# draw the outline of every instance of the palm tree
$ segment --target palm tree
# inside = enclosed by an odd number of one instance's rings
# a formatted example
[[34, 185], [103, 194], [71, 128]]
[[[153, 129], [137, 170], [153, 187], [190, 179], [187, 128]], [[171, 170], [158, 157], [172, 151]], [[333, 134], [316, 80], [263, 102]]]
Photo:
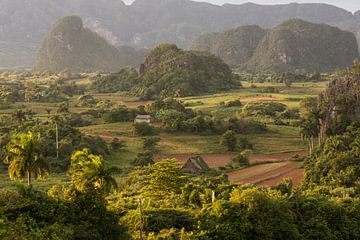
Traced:
[[46, 108], [45, 110], [47, 113], [48, 117], [50, 117], [50, 112], [51, 114], [52, 109]]
[[27, 121], [26, 112], [21, 110], [17, 110], [17, 111], [11, 114], [12, 119], [17, 122], [18, 125], [21, 126], [22, 126], [23, 122]]
[[73, 154], [71, 158], [70, 174], [72, 178], [72, 181], [76, 189], [80, 191], [86, 191], [86, 189], [91, 188], [104, 190], [105, 192], [109, 192], [113, 189], [117, 188], [116, 180], [111, 176], [114, 174], [119, 173], [119, 168], [106, 168], [102, 157], [96, 155], [90, 154], [89, 149], [83, 149], [82, 151], [78, 151]]
[[44, 161], [41, 156], [39, 146], [40, 135], [35, 135], [30, 132], [27, 133], [21, 133], [13, 136], [10, 142], [7, 147], [7, 155], [5, 161], [9, 165], [8, 169], [10, 178], [12, 179], [23, 178], [27, 176], [28, 185], [31, 185], [31, 176], [33, 173], [35, 178], [42, 177], [46, 173], [47, 167]]
[[306, 119], [301, 125], [301, 127], [300, 134], [303, 140], [307, 140], [309, 144], [309, 152], [311, 155], [314, 148], [314, 138], [319, 137], [320, 130], [318, 122], [314, 119]]

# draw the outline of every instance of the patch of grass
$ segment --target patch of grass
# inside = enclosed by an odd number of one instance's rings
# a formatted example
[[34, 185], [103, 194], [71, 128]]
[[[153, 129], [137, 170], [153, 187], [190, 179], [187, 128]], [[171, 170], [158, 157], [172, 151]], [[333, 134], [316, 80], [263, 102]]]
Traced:
[[[57, 174], [53, 173], [49, 175], [48, 175], [43, 179], [36, 180], [32, 179], [32, 184], [34, 188], [45, 192], [49, 190], [52, 186], [57, 185], [62, 186], [60, 185], [65, 185], [70, 183], [70, 177], [65, 173]], [[3, 172], [0, 172], [0, 189], [4, 188], [11, 189], [16, 189], [16, 185], [21, 184], [22, 184], [26, 185], [27, 183], [25, 179], [21, 180], [11, 180], [8, 175], [5, 171], [1, 171]]]
[[[216, 115], [223, 116], [227, 114], [235, 115], [237, 111], [233, 110], [222, 111], [219, 107], [219, 103], [231, 101], [239, 99], [244, 104], [248, 102], [263, 101], [275, 101], [283, 103], [291, 108], [295, 108], [299, 107], [299, 103], [303, 98], [317, 95], [324, 90], [328, 82], [326, 81], [313, 83], [311, 82], [295, 83], [290, 87], [286, 87], [280, 83], [256, 83], [257, 87], [256, 89], [250, 87], [252, 83], [243, 82], [244, 88], [239, 90], [222, 93], [181, 98], [180, 99], [190, 106], [193, 110], [202, 111], [208, 113], [213, 113]], [[261, 93], [262, 90], [269, 87], [274, 87], [279, 90], [279, 93]], [[203, 104], [196, 104], [200, 102]]]
[[249, 135], [246, 136], [250, 142], [254, 144], [254, 153], [259, 154], [265, 154], [287, 152], [296, 151], [300, 151], [306, 149], [306, 145], [301, 139], [299, 133], [299, 129], [296, 127], [282, 126], [268, 125], [269, 132], [263, 134]]

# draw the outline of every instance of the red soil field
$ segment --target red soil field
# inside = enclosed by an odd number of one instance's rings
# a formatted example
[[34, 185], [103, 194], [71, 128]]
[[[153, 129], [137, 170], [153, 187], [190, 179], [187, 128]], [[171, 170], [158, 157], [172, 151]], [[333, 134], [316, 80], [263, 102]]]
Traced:
[[129, 108], [136, 108], [140, 106], [144, 106], [148, 104], [150, 104], [153, 102], [151, 101], [137, 101], [133, 102], [123, 102], [125, 106], [127, 106]]
[[[239, 170], [232, 172], [228, 173], [229, 181], [234, 183], [245, 184], [249, 183], [252, 184], [259, 185], [264, 182], [270, 180], [279, 178], [278, 179], [280, 182], [283, 177], [281, 176], [286, 176], [285, 174], [291, 173], [291, 172], [300, 168], [302, 163], [296, 162], [286, 162], [282, 163], [264, 164], [248, 168]], [[273, 181], [268, 183], [275, 184], [279, 181], [273, 180]]]
[[274, 186], [275, 185], [285, 178], [288, 178], [292, 180], [294, 188], [300, 186], [302, 179], [303, 179], [304, 171], [303, 169], [296, 169], [289, 172], [275, 178], [264, 181], [258, 184], [257, 185], [257, 186], [262, 187]]

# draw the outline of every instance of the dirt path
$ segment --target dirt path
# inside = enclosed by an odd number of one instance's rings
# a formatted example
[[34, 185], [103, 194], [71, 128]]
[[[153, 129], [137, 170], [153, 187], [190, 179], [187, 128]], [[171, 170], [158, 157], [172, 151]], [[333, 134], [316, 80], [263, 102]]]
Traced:
[[102, 138], [103, 139], [108, 142], [111, 142], [115, 137], [109, 134], [104, 133], [90, 132], [83, 131], [84, 134], [88, 136], [94, 137], [98, 137], [97, 136]]

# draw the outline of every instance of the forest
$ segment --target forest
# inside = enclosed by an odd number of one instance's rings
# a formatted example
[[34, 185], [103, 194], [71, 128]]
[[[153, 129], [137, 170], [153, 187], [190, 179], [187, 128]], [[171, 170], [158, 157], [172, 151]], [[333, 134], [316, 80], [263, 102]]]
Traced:
[[333, 6], [320, 0], [309, 3], [291, 3], [287, 0], [275, 5], [222, 0], [0, 0], [0, 240], [293, 240], [360, 240], [360, 12], [355, 1], [333, 1]]
[[[357, 89], [360, 78], [360, 63], [355, 63], [351, 68], [331, 75], [316, 74], [290, 78], [290, 73], [264, 77], [264, 81], [245, 81], [250, 75], [239, 75], [242, 83], [237, 91], [255, 92], [257, 97], [284, 95], [284, 88], [293, 91], [303, 84], [330, 79], [329, 85], [316, 95], [295, 100], [298, 104], [294, 107], [294, 96], [282, 101], [247, 101], [246, 97], [224, 101], [221, 95], [215, 107], [205, 108], [208, 101], [219, 98], [216, 94], [203, 99], [165, 97], [135, 107], [119, 104], [98, 92], [112, 92], [111, 77], [87, 76], [63, 72], [53, 84], [46, 87], [26, 80], [36, 78], [46, 79], [46, 75], [37, 75], [2, 72], [3, 78], [12, 79], [12, 84], [2, 85], [1, 92], [2, 115], [1, 120], [1, 139], [2, 175], [0, 195], [0, 239], [283, 239], [360, 239], [360, 197], [359, 138], [360, 124], [357, 111], [348, 106], [358, 106]], [[260, 150], [263, 143], [255, 138], [275, 133], [274, 128], [283, 129], [287, 128], [296, 129], [304, 142], [295, 142], [303, 145], [308, 154], [290, 158], [290, 163], [301, 163], [305, 175], [299, 185], [290, 178], [285, 178], [269, 186], [261, 186], [251, 182], [242, 184], [231, 180], [231, 173], [281, 162], [253, 162], [251, 156]], [[216, 168], [210, 167], [203, 174], [188, 173], [174, 155], [161, 159], [157, 158], [169, 136], [173, 138], [178, 135], [182, 137], [190, 136], [194, 146], [197, 138], [216, 139], [213, 146], [221, 152], [234, 154], [230, 164]], [[152, 124], [133, 122], [137, 115], [150, 115], [154, 119]], [[126, 134], [116, 127], [113, 131], [117, 137], [110, 138], [104, 128], [108, 128], [125, 124]], [[32, 110], [24, 108], [28, 104], [52, 104], [57, 106]], [[91, 134], [91, 130], [98, 125], [103, 134]], [[132, 70], [124, 69], [121, 73], [132, 74]], [[26, 84], [18, 84], [19, 79], [24, 79]], [[290, 84], [283, 79], [293, 79]], [[206, 165], [212, 162], [202, 160]], [[269, 88], [276, 89], [271, 94]]]

